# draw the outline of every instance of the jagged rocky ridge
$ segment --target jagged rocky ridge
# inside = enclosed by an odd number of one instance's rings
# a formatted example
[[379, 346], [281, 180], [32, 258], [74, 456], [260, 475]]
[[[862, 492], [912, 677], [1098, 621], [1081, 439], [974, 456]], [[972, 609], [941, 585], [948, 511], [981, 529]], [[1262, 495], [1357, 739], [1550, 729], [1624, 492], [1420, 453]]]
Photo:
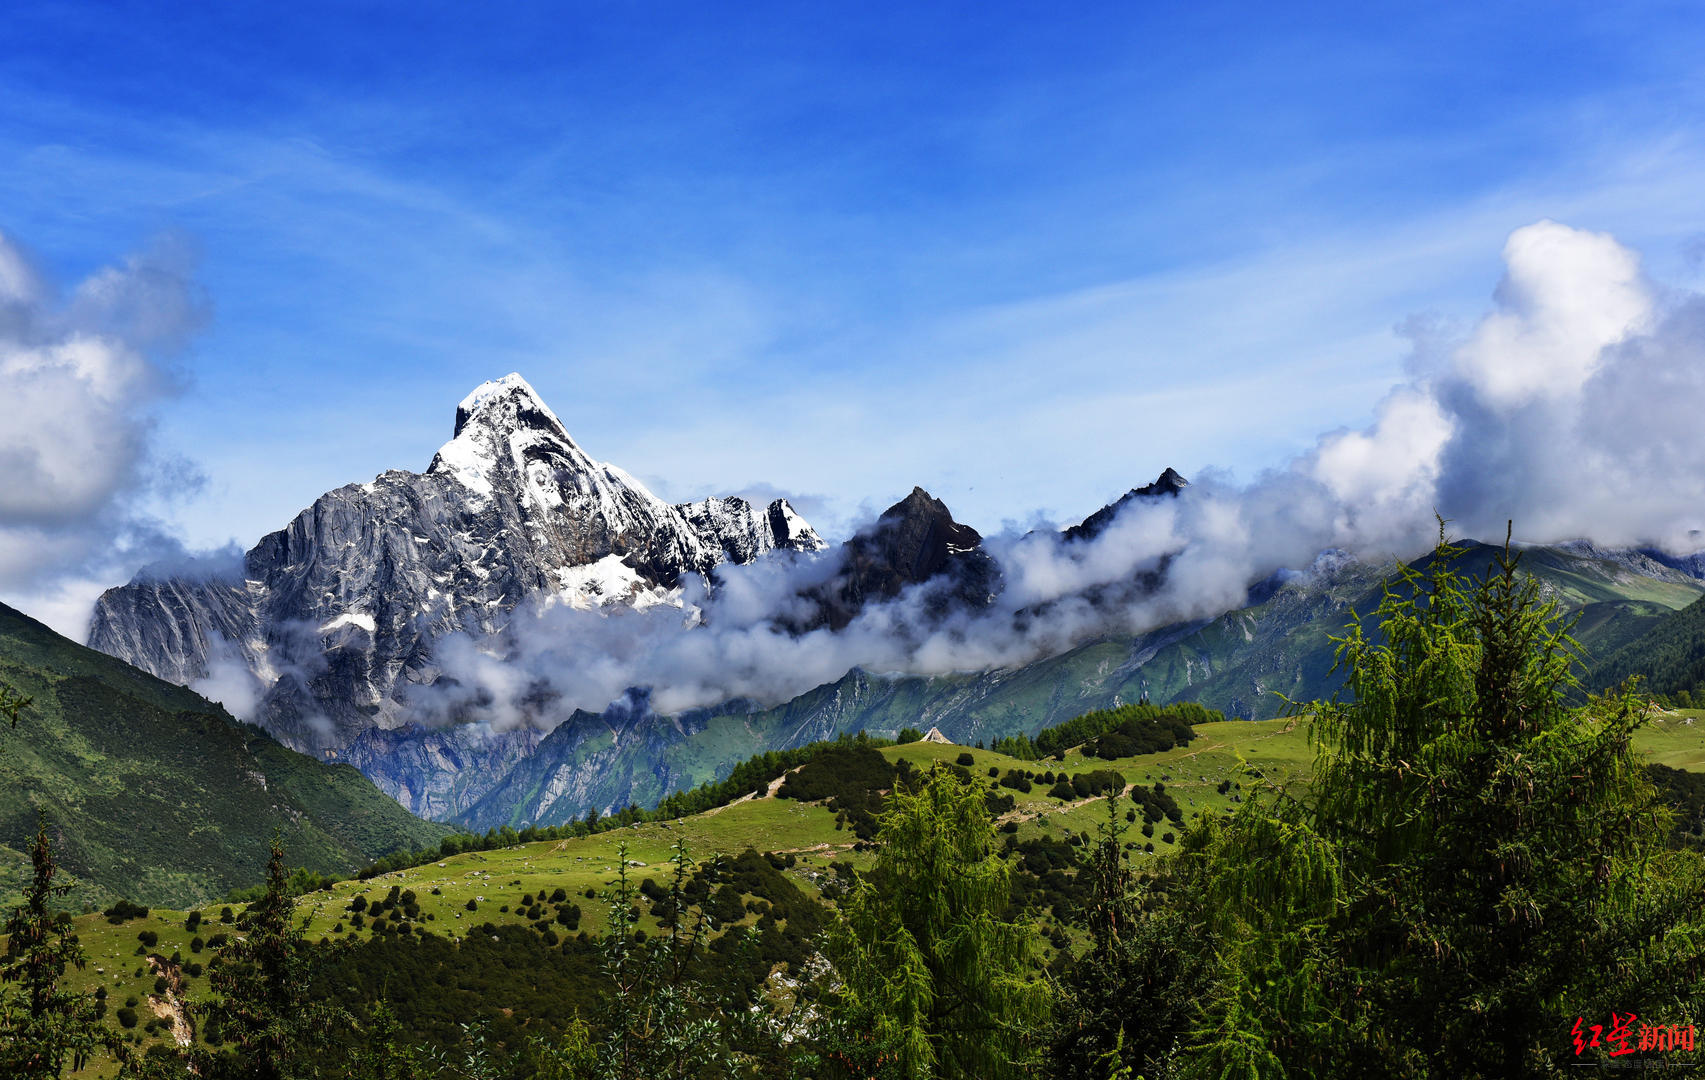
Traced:
[[998, 565], [981, 547], [981, 536], [975, 529], [954, 520], [946, 505], [918, 486], [909, 495], [883, 512], [872, 526], [849, 539], [840, 547], [837, 571], [830, 581], [807, 592], [816, 615], [798, 630], [826, 626], [834, 630], [844, 629], [867, 605], [897, 597], [909, 586], [927, 586], [926, 611], [939, 615], [953, 608], [986, 607], [1000, 587]]
[[[432, 645], [451, 633], [481, 638], [498, 633], [522, 602], [645, 606], [674, 601], [685, 574], [706, 574], [725, 561], [748, 562], [778, 548], [810, 553], [826, 545], [783, 499], [760, 508], [739, 497], [714, 498], [679, 506], [667, 505], [621, 469], [590, 459], [521, 376], [511, 375], [476, 388], [457, 408], [454, 432], [423, 474], [397, 470], [330, 492], [245, 554], [240, 571], [193, 576], [146, 573], [101, 597], [95, 609], [89, 644], [181, 685], [215, 674], [253, 680], [256, 720], [289, 745], [331, 756], [343, 752], [413, 810], [443, 812], [420, 788], [390, 774], [383, 762], [401, 752], [458, 772], [468, 771], [466, 732], [420, 741], [382, 737], [408, 726], [407, 689], [438, 678]], [[536, 735], [511, 737], [491, 765], [526, 752]]]
[[1093, 513], [1082, 522], [1063, 530], [1062, 536], [1069, 541], [1081, 541], [1092, 540], [1102, 534], [1124, 510], [1136, 500], [1167, 496], [1178, 496], [1188, 485], [1188, 480], [1168, 466], [1154, 482], [1131, 490], [1114, 502]]

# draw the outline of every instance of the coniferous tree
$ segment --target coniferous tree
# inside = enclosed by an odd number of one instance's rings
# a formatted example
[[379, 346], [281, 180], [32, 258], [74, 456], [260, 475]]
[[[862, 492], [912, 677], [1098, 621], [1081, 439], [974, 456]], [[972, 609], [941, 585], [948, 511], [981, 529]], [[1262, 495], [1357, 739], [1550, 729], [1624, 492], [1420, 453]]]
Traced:
[[606, 896], [608, 924], [602, 944], [603, 967], [611, 992], [602, 1020], [606, 1040], [597, 1052], [598, 1080], [685, 1080], [690, 1077], [726, 1074], [729, 1056], [723, 1031], [708, 1000], [705, 986], [694, 977], [693, 966], [702, 956], [709, 926], [702, 908], [689, 912], [685, 886], [693, 865], [684, 840], [677, 840], [670, 860], [672, 871], [665, 907], [669, 913], [658, 936], [641, 941], [634, 932], [636, 894], [628, 875], [629, 852], [625, 841], [617, 849], [617, 876]]
[[1135, 920], [1133, 879], [1121, 841], [1127, 825], [1119, 819], [1119, 792], [1106, 794], [1107, 819], [1099, 828], [1099, 836], [1077, 868], [1080, 879], [1088, 879], [1088, 893], [1081, 912], [1081, 925], [1090, 932], [1091, 946], [1063, 981], [1061, 998], [1056, 1002], [1056, 1029], [1049, 1061], [1050, 1074], [1059, 1077], [1105, 1077], [1107, 1056], [1123, 1050], [1125, 1026], [1136, 1021], [1126, 1015], [1124, 997], [1129, 983], [1128, 948]]
[[1509, 548], [1479, 582], [1459, 579], [1441, 529], [1441, 542], [1425, 572], [1404, 571], [1379, 608], [1379, 641], [1353, 623], [1339, 650], [1348, 678], [1342, 698], [1314, 706], [1317, 760], [1307, 796], [1250, 799], [1228, 820], [1207, 822], [1188, 836], [1175, 870], [1202, 899], [1200, 919], [1221, 960], [1215, 990], [1201, 1014], [1190, 1064], [1203, 1075], [1251, 1075], [1516, 1077], [1549, 1074], [1574, 1057], [1572, 1023], [1606, 1023], [1612, 1010], [1689, 1024], [1705, 1004], [1705, 877], [1696, 853], [1668, 849], [1669, 822], [1631, 745], [1645, 708], [1631, 692], [1572, 708], [1574, 645], [1552, 604], [1543, 604]]
[[277, 1080], [311, 1074], [317, 1053], [339, 1012], [328, 1003], [312, 999], [313, 959], [302, 928], [294, 923], [281, 842], [276, 833], [271, 844], [265, 892], [236, 919], [236, 931], [220, 947], [209, 966], [209, 982], [218, 997], [205, 1008], [207, 1021], [234, 1052], [212, 1063], [213, 1072], [256, 1080]]
[[1046, 1065], [1047, 1075], [1062, 1080], [1103, 1080], [1121, 1074], [1154, 1076], [1178, 1047], [1180, 1013], [1173, 1003], [1196, 1001], [1208, 990], [1208, 944], [1190, 926], [1179, 899], [1159, 887], [1166, 879], [1144, 881], [1133, 872], [1123, 838], [1129, 826], [1119, 817], [1120, 793], [1110, 791], [1106, 799], [1108, 816], [1078, 866], [1078, 876], [1089, 884], [1078, 922], [1090, 937], [1090, 947], [1062, 977]]
[[830, 939], [830, 954], [843, 981], [838, 1031], [830, 1031], [835, 1046], [825, 1056], [852, 1075], [995, 1080], [1020, 1075], [1034, 1059], [1033, 1034], [1048, 1018], [1047, 988], [1027, 971], [1032, 929], [1004, 918], [1010, 901], [1009, 866], [994, 850], [994, 831], [984, 803], [986, 784], [965, 781], [939, 765], [923, 776], [916, 790], [896, 787], [880, 820], [875, 867], [854, 886]]
[[387, 1000], [380, 998], [374, 1005], [367, 1023], [363, 1025], [359, 1044], [350, 1056], [348, 1075], [355, 1080], [424, 1080], [438, 1072], [426, 1055], [410, 1044], [408, 1036]]
[[49, 912], [49, 901], [68, 892], [72, 886], [54, 883], [57, 869], [43, 817], [31, 847], [32, 876], [23, 901], [5, 922], [6, 947], [0, 970], [0, 1075], [24, 1078], [59, 1077], [65, 1068], [80, 1069], [92, 1051], [108, 1042], [99, 1023], [97, 1004], [92, 996], [68, 991], [58, 985], [68, 964], [82, 970], [86, 958], [67, 914]]

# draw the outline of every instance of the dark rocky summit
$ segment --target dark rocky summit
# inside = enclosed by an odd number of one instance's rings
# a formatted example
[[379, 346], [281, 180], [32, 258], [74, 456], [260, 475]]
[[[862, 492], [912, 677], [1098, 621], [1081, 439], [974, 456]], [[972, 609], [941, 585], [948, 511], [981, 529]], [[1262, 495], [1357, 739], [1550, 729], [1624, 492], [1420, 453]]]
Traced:
[[812, 595], [820, 606], [822, 623], [837, 630], [846, 626], [868, 603], [896, 597], [908, 586], [931, 584], [928, 604], [937, 615], [955, 606], [982, 607], [999, 587], [999, 571], [993, 559], [981, 549], [981, 535], [973, 528], [956, 522], [945, 505], [918, 486], [909, 495], [883, 512], [873, 527], [850, 538], [841, 549], [842, 562], [838, 575]]
[[1189, 483], [1184, 477], [1168, 466], [1154, 482], [1131, 490], [1114, 502], [1093, 513], [1082, 522], [1063, 530], [1064, 539], [1073, 541], [1092, 540], [1101, 534], [1133, 500], [1177, 496]]

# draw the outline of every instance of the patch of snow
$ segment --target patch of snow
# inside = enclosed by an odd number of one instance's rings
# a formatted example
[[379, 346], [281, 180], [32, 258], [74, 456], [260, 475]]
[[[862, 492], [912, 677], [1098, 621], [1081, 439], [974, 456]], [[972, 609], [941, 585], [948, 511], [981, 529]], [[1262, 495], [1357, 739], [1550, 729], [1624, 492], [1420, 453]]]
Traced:
[[797, 514], [786, 499], [781, 499], [779, 509], [786, 524], [788, 536], [792, 538], [796, 546], [802, 550], [811, 551], [820, 551], [826, 549], [828, 545], [809, 523]]
[[437, 472], [440, 466], [471, 492], [488, 500], [494, 493], [489, 474], [496, 462], [489, 451], [465, 433], [452, 439], [440, 448], [433, 463], [433, 470]]
[[376, 624], [372, 615], [362, 612], [345, 612], [320, 627], [321, 633], [328, 633], [346, 625], [358, 626], [370, 634], [376, 633]]
[[543, 462], [535, 462], [528, 466], [526, 475], [528, 491], [538, 505], [547, 510], [562, 506], [563, 500], [552, 468]]
[[625, 603], [642, 610], [659, 604], [680, 603], [681, 590], [664, 590], [651, 584], [623, 561], [619, 555], [611, 554], [589, 564], [557, 568], [554, 573], [561, 588], [554, 600], [581, 610], [589, 610], [617, 603]]

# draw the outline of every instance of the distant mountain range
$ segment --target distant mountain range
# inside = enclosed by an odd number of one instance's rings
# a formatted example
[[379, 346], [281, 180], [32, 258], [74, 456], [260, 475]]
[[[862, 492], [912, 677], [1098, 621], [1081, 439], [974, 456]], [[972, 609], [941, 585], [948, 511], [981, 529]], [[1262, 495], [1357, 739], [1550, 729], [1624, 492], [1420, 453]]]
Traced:
[[[796, 591], [773, 619], [787, 635], [841, 634], [871, 608], [906, 596], [926, 621], [974, 616], [996, 603], [1007, 583], [979, 535], [920, 487], [832, 550], [782, 499], [760, 508], [736, 496], [667, 505], [618, 468], [591, 460], [519, 375], [482, 385], [457, 407], [454, 433], [423, 474], [395, 471], [331, 492], [248, 552], [241, 566], [201, 573], [149, 572], [100, 598], [90, 644], [176, 683], [250, 686], [256, 722], [293, 747], [354, 764], [403, 805], [425, 816], [472, 826], [560, 821], [639, 802], [719, 776], [748, 755], [853, 731], [935, 726], [962, 744], [1040, 728], [1089, 709], [1138, 700], [1191, 699], [1250, 719], [1274, 716], [1291, 699], [1330, 693], [1335, 634], [1353, 612], [1372, 612], [1386, 571], [1328, 551], [1312, 565], [1251, 583], [1247, 606], [1210, 619], [1080, 642], [1063, 653], [1013, 667], [929, 677], [875, 674], [858, 669], [778, 706], [738, 700], [661, 716], [641, 686], [600, 711], [576, 709], [547, 733], [525, 719], [542, 715], [553, 690], [541, 684], [521, 723], [494, 726], [420, 709], [423, 691], [458, 686], [439, 652], [450, 639], [473, 641], [494, 664], [514, 650], [506, 635], [522, 608], [558, 605], [606, 613], [679, 610], [689, 627], [696, 618], [688, 578], [715, 592], [731, 566], [775, 565]], [[1580, 638], [1599, 655], [1627, 645], [1705, 592], [1699, 561], [1580, 545], [1527, 550], [1523, 566], [1580, 619]], [[1188, 496], [1188, 481], [1171, 469], [1053, 537], [1064, 552], [1094, 544], [1133, 505]], [[1115, 589], [1096, 585], [1077, 599], [1103, 608], [1160, 585], [1169, 569], [1165, 558]], [[1491, 549], [1475, 547], [1468, 560], [1485, 562]]]

